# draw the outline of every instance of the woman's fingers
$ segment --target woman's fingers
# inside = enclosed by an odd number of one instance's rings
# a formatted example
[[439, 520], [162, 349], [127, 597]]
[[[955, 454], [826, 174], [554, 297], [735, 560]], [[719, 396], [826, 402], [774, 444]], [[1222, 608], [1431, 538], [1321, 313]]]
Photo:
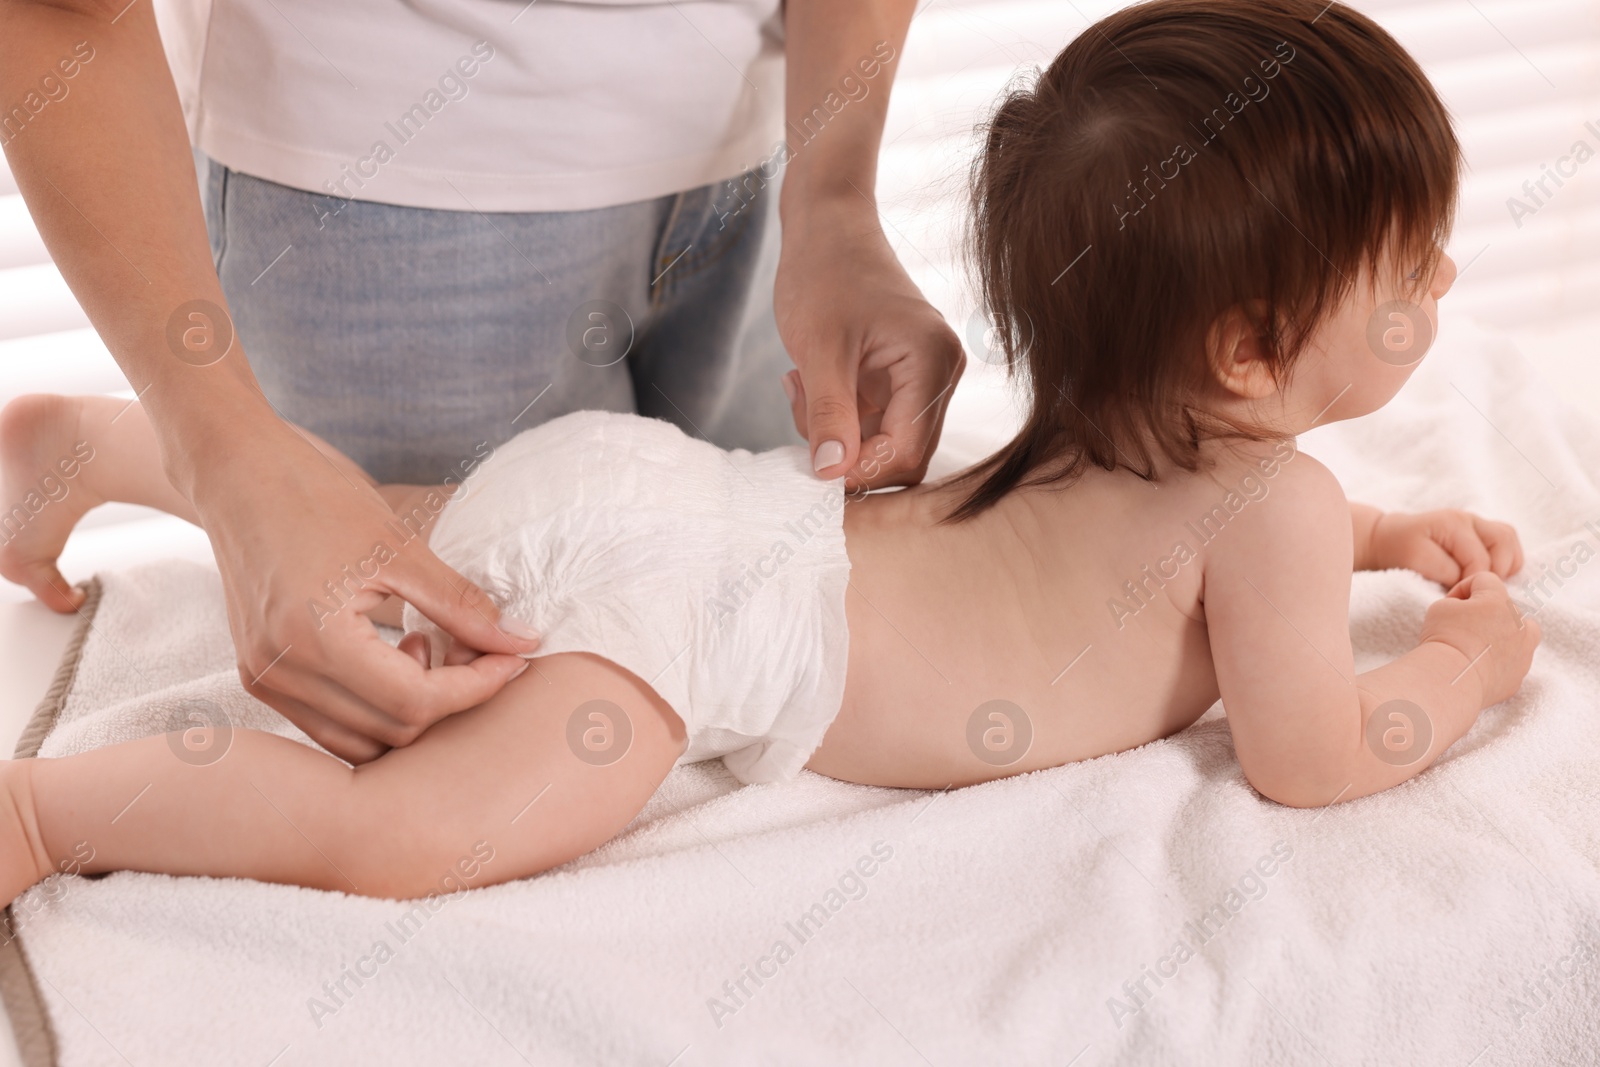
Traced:
[[452, 638], [441, 663], [446, 666], [456, 666], [468, 664], [480, 657], [483, 653]]
[[426, 634], [419, 631], [413, 631], [406, 634], [401, 638], [396, 647], [401, 651], [413, 657], [425, 670], [431, 667], [430, 657], [431, 651]]
[[405, 563], [393, 565], [387, 583], [389, 590], [403, 599], [446, 634], [467, 645], [487, 652], [514, 655], [533, 652], [539, 647], [539, 637], [526, 622], [502, 615], [498, 606], [482, 589], [445, 564], [423, 546], [409, 550], [413, 555]]
[[[390, 747], [362, 733], [357, 732], [301, 702], [276, 694], [273, 706], [315, 742], [330, 753], [356, 766], [371, 761], [386, 753]], [[247, 684], [245, 688], [260, 699], [260, 695]], [[289, 707], [278, 706], [277, 701], [284, 701]]]
[[358, 692], [334, 680], [327, 668], [306, 658], [296, 658], [292, 649], [270, 671], [277, 676], [275, 689], [267, 691], [262, 678], [246, 682], [246, 689], [273, 706], [331, 752], [356, 763], [351, 754], [371, 758], [388, 747], [404, 747], [440, 719], [482, 703], [527, 667], [527, 660], [512, 655], [484, 654], [465, 664], [427, 669], [418, 655], [384, 642], [364, 620], [371, 639], [348, 640], [348, 635], [337, 635], [332, 647], [341, 650], [343, 665], [369, 686]]

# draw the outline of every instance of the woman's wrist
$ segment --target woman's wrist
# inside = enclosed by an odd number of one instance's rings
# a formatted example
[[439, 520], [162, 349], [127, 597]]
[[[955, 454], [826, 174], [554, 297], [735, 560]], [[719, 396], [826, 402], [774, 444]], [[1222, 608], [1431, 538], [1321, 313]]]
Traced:
[[859, 262], [862, 256], [873, 258], [880, 254], [892, 258], [893, 253], [874, 205], [851, 193], [844, 195], [836, 193], [795, 202], [782, 216], [783, 240], [779, 258], [779, 275], [788, 275], [797, 271], [806, 275], [846, 262]]
[[879, 227], [873, 176], [870, 170], [852, 175], [850, 168], [801, 168], [792, 164], [780, 188], [779, 216], [786, 232], [804, 236], [816, 219], [823, 221], [856, 218], [869, 222], [872, 227]]
[[189, 388], [154, 403], [157, 394], [172, 387], [158, 385], [141, 396], [157, 430], [164, 472], [173, 486], [191, 501], [207, 470], [244, 450], [247, 445], [261, 442], [284, 424], [253, 382], [216, 380], [203, 389]]

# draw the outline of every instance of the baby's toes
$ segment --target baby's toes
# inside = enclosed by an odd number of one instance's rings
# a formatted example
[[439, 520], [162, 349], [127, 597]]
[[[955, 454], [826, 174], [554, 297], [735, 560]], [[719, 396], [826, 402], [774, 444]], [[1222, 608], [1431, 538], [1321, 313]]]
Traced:
[[25, 587], [47, 608], [60, 614], [71, 614], [82, 606], [87, 593], [81, 588], [75, 587], [66, 581], [53, 560], [28, 559], [8, 547], [0, 549], [0, 576]]

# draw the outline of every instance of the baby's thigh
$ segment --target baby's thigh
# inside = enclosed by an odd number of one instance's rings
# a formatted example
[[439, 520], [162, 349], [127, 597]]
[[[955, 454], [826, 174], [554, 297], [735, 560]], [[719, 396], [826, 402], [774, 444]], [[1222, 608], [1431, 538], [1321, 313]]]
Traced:
[[417, 849], [401, 846], [401, 858], [418, 878], [443, 877], [460, 861], [478, 869], [469, 884], [482, 885], [530, 876], [593, 850], [620, 832], [640, 811], [687, 746], [683, 722], [642, 680], [607, 660], [590, 654], [562, 653], [533, 659], [531, 667], [484, 704], [439, 722], [407, 748], [394, 750], [356, 772], [359, 790], [376, 809], [368, 815], [415, 829]]

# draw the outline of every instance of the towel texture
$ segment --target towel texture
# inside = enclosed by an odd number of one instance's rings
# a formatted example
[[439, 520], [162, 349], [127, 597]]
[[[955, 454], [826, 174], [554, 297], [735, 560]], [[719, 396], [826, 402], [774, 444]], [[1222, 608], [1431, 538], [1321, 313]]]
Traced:
[[[1326, 810], [1291, 811], [1259, 798], [1242, 778], [1218, 709], [1181, 735], [1115, 756], [944, 794], [858, 788], [806, 773], [790, 783], [739, 788], [719, 762], [678, 768], [623, 838], [549, 875], [418, 905], [246, 882], [137, 874], [55, 879], [21, 898], [13, 914], [65, 1065], [140, 1063], [665, 1064], [1511, 1064], [1594, 1063], [1600, 1031], [1600, 571], [1600, 429], [1557, 399], [1509, 345], [1453, 326], [1392, 407], [1358, 423], [1316, 430], [1301, 443], [1339, 473], [1351, 497], [1396, 510], [1459, 506], [1516, 523], [1530, 552], [1526, 577], [1557, 576], [1518, 597], [1537, 601], [1545, 638], [1526, 684], [1420, 778], [1390, 792]], [[173, 562], [110, 575], [72, 687], [42, 753], [54, 757], [184, 724], [197, 709], [221, 707], [236, 725], [294, 732], [238, 688], [217, 576], [206, 568]], [[1360, 670], [1407, 651], [1438, 588], [1408, 572], [1357, 575], [1351, 620]]]

